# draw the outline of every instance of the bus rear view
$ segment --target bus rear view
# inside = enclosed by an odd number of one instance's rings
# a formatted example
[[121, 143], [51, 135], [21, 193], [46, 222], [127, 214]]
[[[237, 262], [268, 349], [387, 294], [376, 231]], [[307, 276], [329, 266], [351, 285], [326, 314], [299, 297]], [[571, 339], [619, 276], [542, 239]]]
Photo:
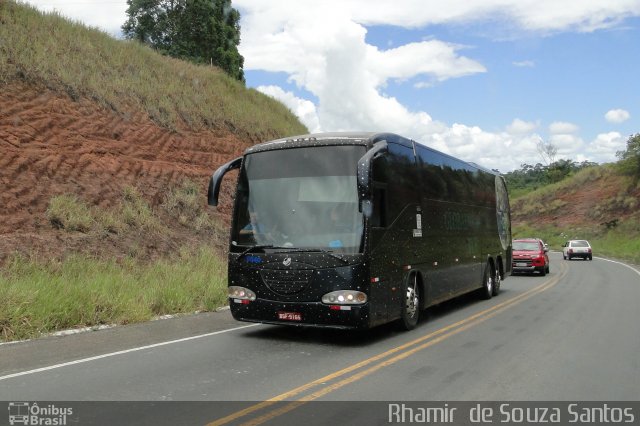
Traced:
[[[278, 324], [322, 326], [342, 328], [368, 328], [400, 318], [407, 329], [415, 326], [420, 310], [430, 305], [426, 293], [432, 291], [424, 282], [429, 273], [426, 268], [423, 275], [418, 261], [413, 271], [407, 268], [411, 260], [397, 257], [405, 250], [408, 243], [414, 251], [420, 245], [429, 244], [425, 238], [419, 238], [414, 225], [408, 230], [405, 223], [421, 216], [423, 202], [418, 188], [414, 188], [415, 197], [406, 197], [396, 209], [388, 206], [395, 196], [388, 193], [384, 177], [376, 177], [376, 159], [393, 155], [388, 146], [395, 141], [410, 146], [412, 142], [393, 134], [321, 134], [267, 142], [248, 149], [243, 156], [220, 167], [213, 176], [209, 190], [209, 204], [217, 205], [221, 180], [228, 170], [239, 169], [228, 256], [229, 303], [233, 317], [237, 320]], [[393, 166], [404, 168], [418, 176], [415, 162]], [[489, 279], [494, 280], [503, 271], [494, 266]], [[470, 287], [479, 288], [485, 278], [478, 276]], [[384, 254], [390, 250], [398, 251], [393, 254]]]

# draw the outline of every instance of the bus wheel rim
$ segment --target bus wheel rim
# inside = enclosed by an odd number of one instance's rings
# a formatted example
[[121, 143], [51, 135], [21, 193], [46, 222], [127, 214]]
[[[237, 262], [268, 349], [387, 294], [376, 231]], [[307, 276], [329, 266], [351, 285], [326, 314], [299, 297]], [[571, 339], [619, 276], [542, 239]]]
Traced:
[[418, 297], [419, 298], [416, 281], [412, 279], [412, 284], [407, 287], [406, 302], [406, 309], [407, 315], [411, 318], [415, 317], [419, 301]]

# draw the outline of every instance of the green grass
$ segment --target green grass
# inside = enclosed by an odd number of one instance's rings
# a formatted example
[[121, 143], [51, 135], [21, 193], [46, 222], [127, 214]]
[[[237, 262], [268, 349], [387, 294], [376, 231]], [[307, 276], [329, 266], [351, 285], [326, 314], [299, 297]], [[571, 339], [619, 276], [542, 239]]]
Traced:
[[70, 231], [88, 232], [93, 228], [94, 220], [90, 208], [73, 194], [64, 194], [51, 198], [46, 213], [46, 215], [53, 227]]
[[166, 228], [148, 203], [134, 186], [124, 186], [122, 198], [118, 206], [110, 209], [104, 209], [89, 206], [86, 202], [73, 194], [64, 194], [52, 196], [47, 209], [46, 215], [51, 225], [55, 228], [72, 232], [76, 231], [86, 233], [95, 232], [110, 232], [116, 234], [126, 231], [136, 230], [137, 232], [154, 233], [163, 232]]
[[210, 311], [226, 304], [226, 265], [219, 254], [208, 248], [185, 250], [176, 258], [141, 264], [131, 259], [120, 263], [78, 255], [72, 256], [61, 262], [40, 262], [17, 256], [12, 259], [0, 273], [0, 286], [3, 290], [3, 296], [0, 300], [0, 340], [13, 340], [37, 337], [44, 333], [75, 327], [105, 324], [124, 324], [148, 320], [155, 316], [173, 313], [190, 313], [203, 310]]
[[129, 186], [124, 187], [120, 203], [108, 209], [91, 206], [77, 196], [70, 194], [57, 195], [50, 198], [47, 216], [52, 226], [68, 233], [78, 232], [100, 236], [106, 233], [122, 234], [126, 236], [151, 234], [168, 236], [177, 231], [168, 227], [161, 219], [161, 215], [167, 215], [181, 223], [185, 232], [203, 232], [212, 244], [196, 249], [186, 248], [155, 261], [142, 260], [134, 245], [128, 248], [129, 256], [119, 261], [78, 254], [69, 255], [60, 260], [40, 260], [15, 254], [0, 270], [0, 340], [13, 340], [31, 338], [62, 329], [110, 324], [123, 324], [144, 321], [159, 315], [213, 310], [226, 304], [226, 263], [219, 249], [226, 235], [217, 219], [208, 214], [197, 194], [198, 186], [188, 179], [168, 188], [164, 204], [153, 209], [135, 187]]
[[210, 229], [215, 229], [217, 225], [207, 213], [203, 200], [204, 199], [198, 184], [186, 178], [176, 186], [169, 188], [162, 206], [171, 216], [175, 217], [180, 224], [184, 226], [192, 226], [196, 231], [200, 231]]
[[216, 67], [202, 66], [164, 56], [136, 42], [117, 40], [102, 32], [68, 20], [55, 13], [44, 14], [30, 6], [16, 3], [12, 0], [0, 1], [0, 87], [17, 79], [43, 85], [56, 91], [65, 92], [74, 99], [89, 98], [127, 117], [126, 113], [132, 110], [144, 110], [157, 123], [168, 128], [213, 129], [227, 129], [237, 134], [257, 140], [263, 140], [308, 132], [307, 130], [283, 104], [253, 89], [249, 89]]
[[125, 186], [123, 193], [123, 199], [118, 213], [121, 218], [121, 222], [132, 228], [136, 228], [140, 231], [147, 232], [162, 232], [163, 226], [146, 201], [140, 194], [136, 188], [131, 186]]

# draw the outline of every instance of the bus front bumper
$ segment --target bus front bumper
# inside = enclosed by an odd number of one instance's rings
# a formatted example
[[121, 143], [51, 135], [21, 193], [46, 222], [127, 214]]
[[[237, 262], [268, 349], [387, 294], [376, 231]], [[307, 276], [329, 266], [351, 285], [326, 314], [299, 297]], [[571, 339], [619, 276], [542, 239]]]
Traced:
[[249, 302], [230, 299], [229, 304], [234, 319], [241, 321], [256, 322], [281, 325], [324, 327], [346, 329], [364, 329], [370, 327], [369, 314], [369, 305], [329, 305], [318, 302], [305, 302], [291, 303], [259, 299]]

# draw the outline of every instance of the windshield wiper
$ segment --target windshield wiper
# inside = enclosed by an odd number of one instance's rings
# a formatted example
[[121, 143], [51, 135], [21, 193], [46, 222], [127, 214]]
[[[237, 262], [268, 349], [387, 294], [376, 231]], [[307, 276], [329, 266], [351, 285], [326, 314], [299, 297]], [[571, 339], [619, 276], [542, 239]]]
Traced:
[[238, 259], [239, 260], [240, 259], [247, 254], [253, 251], [258, 250], [269, 248], [284, 248], [282, 247], [277, 247], [271, 244], [266, 244], [262, 245], [258, 245], [252, 246], [246, 249], [239, 254]]
[[291, 247], [276, 246], [269, 244], [264, 245], [257, 245], [249, 247], [239, 254], [238, 260], [247, 254], [251, 252], [256, 250], [271, 249], [280, 249], [287, 250], [287, 252], [308, 253], [322, 253], [327, 254], [341, 261], [346, 264], [350, 261], [328, 250], [323, 249], [319, 248], [308, 249]]

